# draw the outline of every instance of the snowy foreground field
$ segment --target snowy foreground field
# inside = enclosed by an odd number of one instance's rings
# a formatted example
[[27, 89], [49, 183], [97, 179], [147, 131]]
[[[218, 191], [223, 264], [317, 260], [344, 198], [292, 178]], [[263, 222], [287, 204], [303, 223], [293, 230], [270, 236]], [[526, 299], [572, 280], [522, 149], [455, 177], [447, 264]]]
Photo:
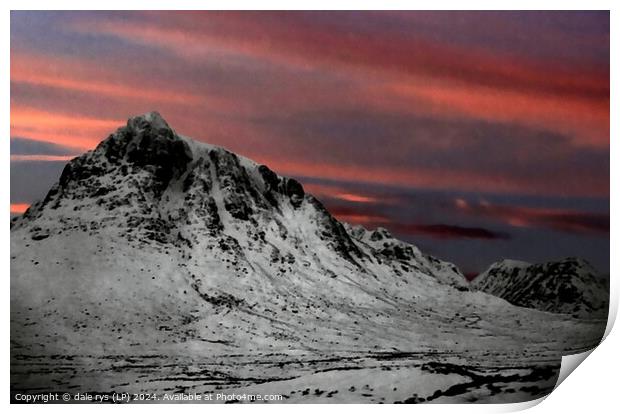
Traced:
[[231, 152], [178, 136], [156, 112], [132, 119], [93, 150], [71, 161], [47, 196], [11, 224], [11, 397], [54, 392], [105, 397], [130, 395], [134, 402], [173, 402], [191, 396], [225, 396], [276, 395], [275, 403], [326, 402], [370, 403], [517, 402], [539, 398], [554, 389], [562, 356], [596, 347], [605, 330], [607, 292], [588, 264], [576, 259], [536, 266], [506, 261], [491, 267], [478, 284], [469, 284], [456, 266], [422, 253], [417, 247], [396, 239], [385, 229], [369, 230], [338, 222], [301, 184]]
[[[179, 395], [212, 394], [213, 403], [224, 403], [229, 398], [242, 398], [242, 395], [282, 395], [282, 400], [277, 403], [412, 403], [431, 402], [448, 403], [471, 402], [515, 402], [531, 400], [547, 394], [553, 389], [558, 372], [558, 364], [552, 361], [526, 364], [513, 363], [479, 365], [455, 356], [434, 354], [398, 354], [382, 353], [357, 355], [352, 353], [345, 355], [300, 355], [293, 357], [279, 354], [249, 356], [231, 355], [200, 362], [185, 359], [156, 356], [146, 357], [16, 357], [12, 380], [21, 385], [20, 391], [41, 392], [53, 384], [55, 390], [72, 393], [87, 391], [91, 394], [130, 393], [133, 398], [143, 398], [145, 402], [177, 402], [192, 398]], [[227, 402], [245, 402], [241, 399]]]

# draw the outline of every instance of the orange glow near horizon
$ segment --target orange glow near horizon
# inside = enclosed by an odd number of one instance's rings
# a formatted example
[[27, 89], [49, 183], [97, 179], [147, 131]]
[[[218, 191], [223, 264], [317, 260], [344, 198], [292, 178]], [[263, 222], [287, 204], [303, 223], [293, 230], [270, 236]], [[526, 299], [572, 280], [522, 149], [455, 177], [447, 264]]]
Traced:
[[15, 204], [11, 204], [10, 207], [10, 213], [13, 214], [23, 214], [30, 206], [30, 204], [22, 203], [17, 203]]
[[385, 202], [389, 202], [389, 200], [380, 200], [367, 194], [363, 194], [348, 192], [340, 186], [315, 184], [315, 183], [304, 184], [305, 190], [316, 196], [325, 196], [353, 203], [374, 203], [380, 201]]
[[337, 198], [347, 201], [359, 203], [372, 203], [378, 201], [376, 198], [367, 196], [357, 195], [359, 194], [343, 193], [338, 193], [334, 195]]
[[44, 111], [28, 107], [23, 107], [11, 104], [11, 136], [21, 136], [43, 141], [50, 141], [60, 145], [70, 146], [85, 149], [94, 147], [111, 132], [123, 124], [122, 120], [104, 119], [99, 119], [88, 117], [71, 116], [52, 112]]
[[351, 213], [336, 213], [332, 214], [339, 220], [353, 225], [369, 225], [376, 226], [379, 224], [386, 224], [390, 222], [389, 220], [384, 217], [371, 215], [367, 215]]
[[19, 154], [17, 155], [11, 155], [10, 160], [13, 161], [68, 161], [72, 159], [78, 155], [38, 155], [40, 154], [28, 155]]

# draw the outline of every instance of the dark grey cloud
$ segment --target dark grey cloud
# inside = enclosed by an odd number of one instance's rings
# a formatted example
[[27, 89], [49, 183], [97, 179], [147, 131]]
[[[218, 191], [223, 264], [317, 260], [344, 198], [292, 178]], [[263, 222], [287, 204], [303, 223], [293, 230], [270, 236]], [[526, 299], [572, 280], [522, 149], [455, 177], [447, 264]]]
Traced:
[[489, 240], [508, 239], [511, 237], [506, 233], [498, 232], [488, 229], [479, 227], [468, 227], [451, 224], [399, 224], [399, 233], [405, 233], [413, 235], [420, 235], [434, 238], [443, 239], [463, 238], [468, 239], [485, 239]]
[[271, 132], [275, 140], [268, 144], [280, 146], [291, 157], [303, 157], [307, 160], [377, 168], [422, 168], [442, 174], [449, 172], [469, 173], [498, 182], [504, 181], [523, 186], [523, 193], [537, 193], [545, 196], [545, 189], [568, 194], [580, 193], [584, 187], [595, 189], [601, 195], [609, 191], [609, 148], [575, 147], [571, 137], [540, 129], [533, 129], [514, 124], [498, 123], [475, 120], [441, 119], [412, 115], [379, 113], [372, 111], [354, 111], [348, 112], [326, 111], [292, 115], [281, 118], [263, 118], [254, 120], [256, 126]]
[[47, 193], [52, 186], [59, 178], [66, 163], [63, 161], [11, 161], [10, 188], [10, 195], [11, 203], [30, 203], [44, 198]]
[[10, 137], [10, 149], [11, 155], [51, 155], [55, 156], [76, 155], [83, 151], [72, 147], [60, 145], [52, 142], [42, 141], [19, 137]]

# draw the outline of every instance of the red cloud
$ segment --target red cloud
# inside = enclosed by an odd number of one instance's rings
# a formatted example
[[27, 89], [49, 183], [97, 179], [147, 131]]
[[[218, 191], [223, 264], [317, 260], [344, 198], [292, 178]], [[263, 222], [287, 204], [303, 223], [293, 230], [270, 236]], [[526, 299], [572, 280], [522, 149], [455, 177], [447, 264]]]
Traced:
[[564, 209], [537, 208], [518, 206], [493, 205], [485, 202], [477, 204], [464, 204], [456, 199], [455, 204], [457, 208], [468, 213], [498, 220], [515, 227], [541, 227], [564, 232], [579, 233], [605, 234], [609, 233], [610, 222], [608, 214], [584, 212], [580, 211]]
[[118, 37], [128, 41], [159, 46], [188, 59], [201, 59], [215, 54], [246, 56], [280, 65], [288, 65], [298, 69], [315, 68], [328, 70], [332, 73], [340, 72], [358, 81], [369, 106], [385, 105], [384, 110], [407, 112], [414, 106], [418, 112], [422, 110], [445, 116], [466, 116], [493, 121], [512, 122], [574, 134], [576, 142], [584, 145], [609, 146], [609, 73], [604, 69], [574, 65], [569, 67], [552, 62], [534, 61], [524, 57], [499, 55], [483, 49], [459, 47], [419, 37], [377, 32], [347, 32], [345, 28], [333, 25], [325, 27], [308, 19], [300, 19], [295, 14], [265, 13], [220, 13], [216, 12], [166, 13], [165, 17], [155, 12], [142, 17], [139, 24], [125, 19], [74, 23], [74, 29]]
[[122, 98], [127, 98], [145, 101], [152, 103], [161, 102], [196, 104], [201, 101], [200, 97], [175, 90], [167, 90], [163, 88], [152, 89], [143, 87], [145, 82], [140, 83], [137, 79], [129, 79], [123, 76], [123, 72], [112, 72], [99, 65], [90, 64], [79, 59], [63, 57], [41, 56], [12, 52], [11, 57], [11, 82], [16, 82], [48, 87]]
[[52, 112], [43, 111], [33, 108], [12, 104], [10, 120], [11, 136], [22, 136], [37, 140], [48, 141], [61, 145], [71, 146], [84, 149], [93, 147], [110, 133], [124, 123], [120, 120], [108, 119], [100, 119], [75, 115], [70, 116]]
[[389, 219], [382, 215], [366, 209], [359, 209], [341, 206], [329, 206], [328, 209], [332, 215], [342, 222], [353, 224], [363, 225], [368, 228], [374, 228], [391, 223]]

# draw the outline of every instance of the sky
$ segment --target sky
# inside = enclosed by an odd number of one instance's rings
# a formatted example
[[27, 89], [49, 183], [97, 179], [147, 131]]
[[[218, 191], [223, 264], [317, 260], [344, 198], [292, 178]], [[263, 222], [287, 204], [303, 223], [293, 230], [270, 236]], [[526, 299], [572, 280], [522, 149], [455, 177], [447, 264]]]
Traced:
[[33, 202], [44, 197], [70, 158], [94, 147], [130, 117], [156, 109], [178, 133], [221, 146], [266, 165], [282, 175], [298, 178], [338, 219], [370, 228], [384, 227], [397, 237], [415, 244], [424, 251], [457, 264], [470, 278], [504, 257], [538, 263], [576, 255], [587, 260], [603, 273], [609, 272], [610, 115], [609, 110], [609, 12], [28, 12], [12, 11], [11, 20], [11, 214], [20, 214]]

